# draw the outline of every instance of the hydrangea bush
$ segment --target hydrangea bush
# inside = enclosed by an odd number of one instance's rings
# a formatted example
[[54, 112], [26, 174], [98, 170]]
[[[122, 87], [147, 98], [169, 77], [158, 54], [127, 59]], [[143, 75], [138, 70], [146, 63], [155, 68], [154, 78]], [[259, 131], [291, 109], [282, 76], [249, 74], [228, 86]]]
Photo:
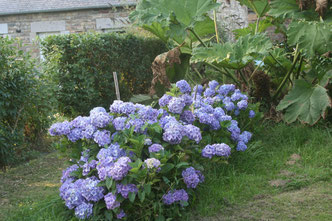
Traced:
[[[251, 118], [255, 117], [255, 111], [248, 108], [248, 97], [242, 93], [231, 84], [220, 85], [215, 81], [211, 81], [205, 88], [199, 84], [192, 89], [184, 79], [174, 84], [171, 90], [161, 97], [159, 101], [160, 109], [155, 109], [149, 106], [116, 100], [108, 111], [101, 107], [96, 107], [90, 111], [90, 116], [79, 116], [70, 122], [66, 121], [52, 125], [49, 131], [52, 136], [61, 136], [67, 150], [81, 153], [72, 161], [73, 165], [64, 170], [61, 182], [60, 195], [68, 209], [74, 210], [77, 219], [98, 218], [109, 220], [116, 219], [123, 219], [164, 220], [168, 218], [178, 218], [189, 203], [194, 199], [195, 189], [204, 182], [204, 168], [201, 162], [208, 161], [225, 161], [235, 153], [241, 151], [245, 151], [252, 136], [250, 132], [241, 130], [240, 125], [245, 125]], [[245, 119], [241, 123], [235, 119]]]

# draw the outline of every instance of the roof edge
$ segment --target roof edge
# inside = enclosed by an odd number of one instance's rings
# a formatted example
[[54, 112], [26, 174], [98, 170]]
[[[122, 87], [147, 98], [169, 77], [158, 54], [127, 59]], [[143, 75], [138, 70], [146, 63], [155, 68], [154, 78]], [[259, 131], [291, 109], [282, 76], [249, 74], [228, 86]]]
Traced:
[[136, 3], [132, 2], [126, 4], [122, 3], [115, 4], [109, 5], [94, 6], [86, 7], [82, 7], [64, 8], [56, 9], [38, 10], [34, 10], [19, 12], [15, 12], [1, 13], [0, 11], [0, 16], [9, 15], [20, 15], [25, 14], [42, 13], [61, 12], [76, 11], [80, 10], [99, 9], [103, 9], [115, 7], [120, 8], [120, 7], [129, 6], [136, 6]]

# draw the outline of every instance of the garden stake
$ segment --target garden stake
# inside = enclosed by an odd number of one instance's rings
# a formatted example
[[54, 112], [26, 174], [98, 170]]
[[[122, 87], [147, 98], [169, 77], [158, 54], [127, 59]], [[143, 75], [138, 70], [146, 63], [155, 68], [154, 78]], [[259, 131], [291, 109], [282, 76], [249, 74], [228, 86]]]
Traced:
[[117, 100], [120, 100], [120, 94], [119, 87], [118, 83], [117, 74], [116, 72], [113, 72], [113, 75], [115, 84], [115, 88], [116, 92]]

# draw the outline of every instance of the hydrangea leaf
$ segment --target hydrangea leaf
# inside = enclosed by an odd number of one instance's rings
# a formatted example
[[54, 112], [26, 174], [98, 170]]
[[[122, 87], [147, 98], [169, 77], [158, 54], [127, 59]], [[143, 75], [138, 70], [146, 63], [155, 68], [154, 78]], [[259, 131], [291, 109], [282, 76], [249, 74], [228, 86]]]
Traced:
[[[135, 11], [130, 14], [130, 19], [136, 22], [136, 23], [144, 28], [148, 28], [155, 23], [160, 24], [159, 30], [161, 26], [163, 30], [167, 30], [167, 35], [179, 43], [185, 39], [187, 35], [186, 29], [189, 28], [197, 29], [196, 25], [203, 27], [205, 23], [206, 27], [212, 27], [211, 24], [212, 20], [208, 17], [207, 13], [211, 10], [218, 6], [219, 4], [214, 2], [214, 0], [180, 0], [182, 1], [174, 0], [141, 0], [137, 6]], [[213, 33], [214, 29], [209, 28], [200, 29], [201, 33], [203, 31], [202, 35]], [[157, 29], [153, 29], [153, 33], [160, 37], [161, 33], [156, 34]]]
[[321, 55], [329, 51], [332, 51], [332, 32], [331, 25], [321, 22], [311, 22], [302, 21], [298, 22], [292, 22], [289, 27], [287, 34], [288, 38], [288, 44], [293, 45], [299, 44], [299, 48], [304, 49], [306, 55], [310, 57], [317, 55]]
[[299, 19], [314, 20], [318, 20], [319, 18], [318, 14], [315, 12], [313, 8], [306, 10], [301, 11], [301, 10], [296, 0], [273, 0], [275, 1], [271, 1], [270, 5], [271, 9], [269, 10], [268, 14], [274, 17], [282, 18], [284, 19], [288, 18]]
[[314, 86], [302, 79], [300, 80], [296, 80], [293, 88], [285, 98], [281, 101], [277, 107], [277, 111], [286, 110], [284, 117], [285, 121], [289, 123], [295, 122], [297, 119], [304, 123], [312, 125], [315, 124], [322, 116], [324, 119], [327, 108], [332, 106], [330, 97], [328, 95], [326, 89], [318, 84]]
[[260, 56], [267, 54], [269, 49], [272, 48], [272, 44], [269, 38], [264, 35], [259, 34], [254, 36], [248, 35], [239, 38], [237, 42], [234, 43], [228, 42], [224, 44], [215, 44], [211, 47], [207, 48], [200, 47], [193, 50], [193, 55], [191, 59], [192, 63], [203, 62], [212, 63], [216, 65], [228, 68], [235, 69], [241, 69]]

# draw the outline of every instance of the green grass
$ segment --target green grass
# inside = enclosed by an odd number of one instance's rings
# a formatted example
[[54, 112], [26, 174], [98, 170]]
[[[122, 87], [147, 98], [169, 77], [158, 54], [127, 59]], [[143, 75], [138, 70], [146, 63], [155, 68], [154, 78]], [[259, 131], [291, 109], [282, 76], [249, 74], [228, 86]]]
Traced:
[[[331, 169], [332, 155], [332, 144], [331, 129], [305, 127], [300, 125], [294, 126], [288, 126], [284, 124], [279, 124], [274, 126], [266, 126], [263, 132], [256, 135], [256, 143], [253, 143], [247, 151], [237, 156], [233, 157], [228, 165], [211, 165], [205, 172], [207, 180], [204, 186], [200, 188], [197, 203], [194, 209], [196, 215], [208, 217], [218, 214], [234, 206], [242, 206], [256, 198], [267, 196], [274, 196], [284, 192], [298, 190], [322, 181], [328, 185], [332, 175]], [[269, 181], [278, 179], [287, 181], [286, 185], [279, 187], [270, 186]], [[302, 157], [293, 165], [286, 164], [292, 154], [297, 154]], [[291, 171], [292, 176], [287, 176], [279, 173], [283, 170]]]
[[[208, 164], [205, 173], [206, 181], [198, 190], [198, 195], [195, 201], [195, 205], [191, 210], [191, 220], [287, 220], [291, 219], [304, 220], [332, 220], [332, 215], [329, 211], [329, 203], [332, 193], [330, 182], [332, 175], [331, 169], [332, 157], [332, 130], [321, 127], [305, 127], [300, 125], [290, 126], [283, 124], [265, 125], [261, 131], [256, 132], [254, 140], [246, 152], [235, 155], [230, 159], [229, 164]], [[69, 220], [71, 216], [58, 196], [58, 190], [61, 171], [65, 166], [62, 160], [56, 159], [56, 152], [12, 170], [5, 174], [0, 174], [0, 220], [14, 221], [19, 220]], [[268, 183], [273, 180], [283, 180], [287, 181], [285, 185], [276, 188]], [[298, 154], [301, 158], [293, 165], [286, 164], [292, 154]], [[2, 202], [2, 192], [8, 201]], [[280, 173], [285, 170], [290, 174]]]

